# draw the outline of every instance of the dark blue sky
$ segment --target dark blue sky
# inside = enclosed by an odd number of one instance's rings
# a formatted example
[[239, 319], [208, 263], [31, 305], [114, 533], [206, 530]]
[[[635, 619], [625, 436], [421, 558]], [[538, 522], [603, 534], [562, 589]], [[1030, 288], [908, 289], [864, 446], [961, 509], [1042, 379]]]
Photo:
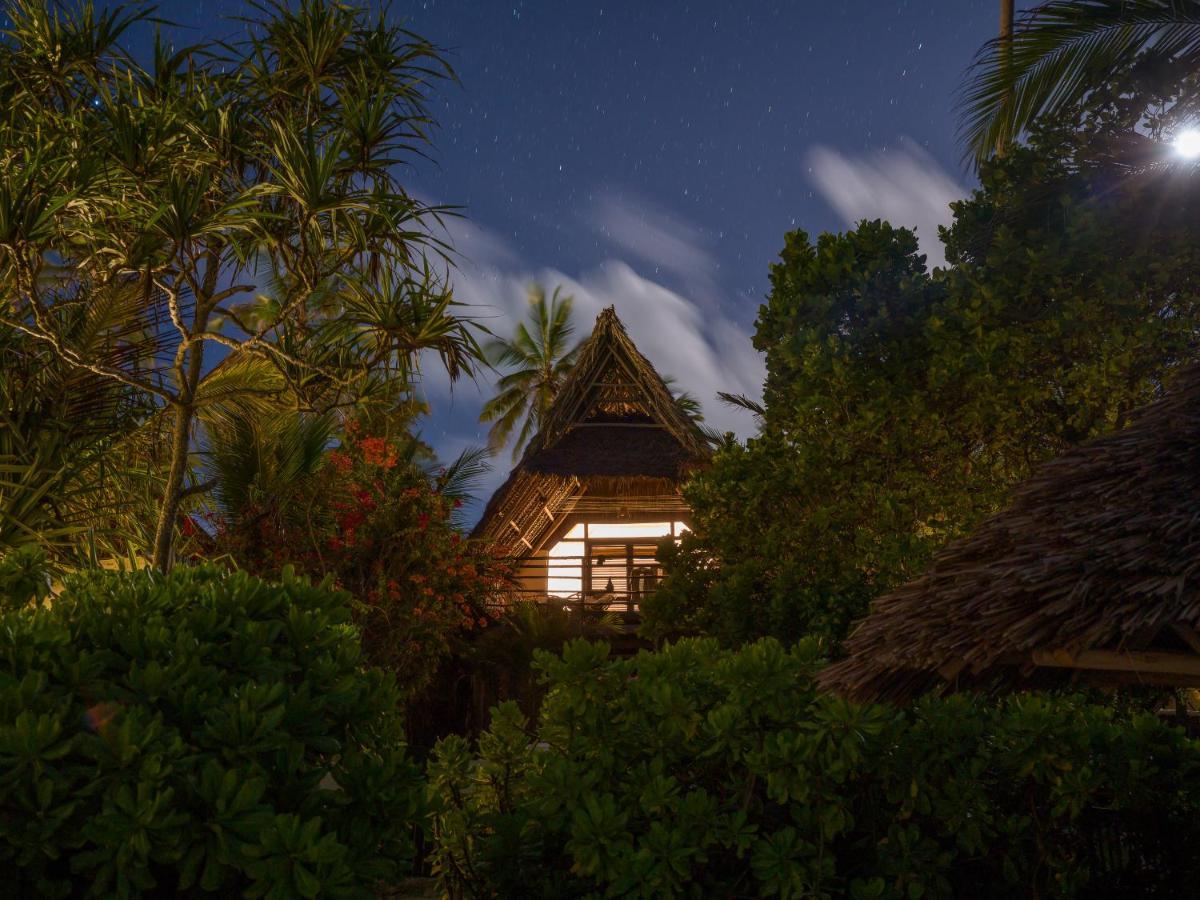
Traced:
[[[438, 102], [437, 164], [420, 165], [413, 183], [440, 201], [465, 205], [468, 218], [505, 239], [527, 264], [579, 272], [612, 256], [611, 243], [586, 223], [589, 212], [605, 196], [637, 197], [695, 227], [695, 235], [716, 258], [724, 302], [748, 298], [731, 311], [747, 323], [766, 286], [766, 270], [788, 228], [801, 227], [813, 232], [844, 227], [845, 221], [825, 200], [809, 169], [812, 150], [822, 146], [850, 156], [887, 152], [909, 137], [962, 183], [952, 97], [975, 50], [996, 31], [996, 0], [730, 2], [625, 2], [454, 0], [394, 3], [412, 29], [448, 49], [462, 86], [446, 85]], [[230, 34], [224, 19], [244, 11], [237, 0], [168, 0], [159, 6], [165, 16], [202, 34]]]
[[[932, 263], [940, 261], [933, 229], [948, 218], [947, 205], [971, 186], [955, 136], [954, 94], [975, 51], [997, 31], [996, 0], [717, 2], [630, 2], [427, 0], [393, 5], [412, 29], [447, 49], [462, 85], [446, 84], [438, 96], [435, 162], [418, 164], [409, 183], [426, 198], [465, 207], [451, 234], [466, 258], [456, 277], [456, 292], [498, 331], [523, 312], [523, 289], [533, 278], [574, 292], [583, 332], [599, 308], [613, 302], [638, 344], [658, 367], [700, 398], [712, 424], [746, 434], [752, 423], [714, 400], [717, 389], [758, 393], [763, 369], [749, 341], [756, 310], [767, 289], [767, 273], [788, 229], [839, 230], [861, 217], [884, 217], [917, 228]], [[427, 394], [435, 409], [424, 432], [444, 455], [484, 440], [476, 415], [490, 384], [458, 387], [452, 395], [436, 372], [428, 373]], [[160, 10], [196, 35], [228, 36], [240, 29], [221, 20], [244, 11], [236, 0], [168, 2]]]
[[529, 262], [579, 270], [607, 257], [608, 248], [578, 220], [606, 191], [635, 192], [699, 227], [719, 259], [722, 286], [758, 299], [765, 289], [766, 268], [787, 229], [798, 226], [813, 231], [841, 227], [841, 218], [813, 191], [806, 158], [817, 144], [851, 154], [874, 154], [909, 136], [955, 173], [959, 168], [951, 95], [976, 48], [996, 31], [995, 0], [704, 3], [686, 2], [554, 2], [515, 3], [433, 0], [411, 7], [413, 28], [452, 49], [463, 89], [447, 91], [441, 108], [440, 171], [422, 171], [419, 181], [439, 196], [467, 204], [472, 218], [504, 235]]

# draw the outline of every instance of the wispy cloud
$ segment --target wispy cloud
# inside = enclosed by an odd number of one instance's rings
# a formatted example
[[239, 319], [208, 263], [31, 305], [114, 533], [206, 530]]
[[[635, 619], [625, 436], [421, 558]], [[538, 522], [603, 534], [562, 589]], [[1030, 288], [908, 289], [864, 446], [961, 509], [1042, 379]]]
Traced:
[[720, 264], [712, 250], [712, 239], [700, 229], [661, 205], [631, 191], [609, 191], [602, 194], [584, 216], [585, 222], [612, 246], [619, 257], [641, 264], [641, 268], [658, 280], [666, 280], [683, 290], [693, 302], [712, 308], [718, 307], [720, 292], [716, 278]]
[[811, 151], [808, 158], [812, 182], [819, 193], [849, 226], [864, 218], [882, 218], [897, 226], [916, 228], [921, 248], [930, 266], [945, 265], [944, 249], [938, 237], [938, 226], [950, 224], [949, 203], [966, 196], [966, 189], [920, 146], [906, 139], [886, 151], [864, 156], [850, 156], [820, 145]]
[[695, 275], [711, 276], [715, 270], [715, 260], [704, 247], [706, 242], [700, 230], [663, 208], [641, 197], [625, 193], [608, 193], [597, 201], [588, 218], [597, 230], [615, 246], [635, 258], [655, 267], [684, 276]]

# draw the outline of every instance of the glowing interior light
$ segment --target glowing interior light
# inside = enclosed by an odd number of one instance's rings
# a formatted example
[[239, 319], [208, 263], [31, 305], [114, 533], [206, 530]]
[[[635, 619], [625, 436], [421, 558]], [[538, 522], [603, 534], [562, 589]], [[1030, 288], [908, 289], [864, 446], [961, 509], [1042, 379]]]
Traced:
[[651, 522], [649, 523], [589, 523], [588, 538], [594, 538], [645, 537], [649, 538], [664, 537], [671, 534], [671, 522]]
[[1185, 159], [1195, 159], [1200, 158], [1200, 130], [1194, 129], [1187, 129], [1178, 133], [1173, 140], [1173, 146], [1176, 154]]

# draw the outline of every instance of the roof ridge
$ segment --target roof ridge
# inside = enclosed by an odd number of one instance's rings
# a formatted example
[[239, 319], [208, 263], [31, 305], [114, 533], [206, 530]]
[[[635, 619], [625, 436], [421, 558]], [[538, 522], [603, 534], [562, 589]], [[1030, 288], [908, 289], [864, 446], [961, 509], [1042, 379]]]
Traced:
[[584, 420], [595, 407], [597, 399], [589, 390], [604, 371], [615, 364], [624, 368], [632, 387], [643, 394], [649, 416], [659, 422], [691, 453], [699, 457], [708, 456], [710, 452], [704, 433], [682, 409], [653, 365], [631, 339], [615, 309], [611, 304], [598, 314], [593, 332], [578, 346], [576, 361], [537, 432], [530, 441], [517, 467], [519, 468], [537, 453], [559, 441], [572, 426]]

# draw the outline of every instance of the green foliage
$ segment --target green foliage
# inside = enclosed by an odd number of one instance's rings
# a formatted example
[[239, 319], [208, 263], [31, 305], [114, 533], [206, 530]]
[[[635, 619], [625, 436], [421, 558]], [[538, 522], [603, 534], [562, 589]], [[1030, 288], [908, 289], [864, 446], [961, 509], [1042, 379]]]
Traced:
[[718, 454], [713, 470], [694, 479], [686, 493], [695, 513], [694, 531], [676, 548], [663, 548], [668, 579], [643, 606], [650, 632], [691, 627], [733, 643], [769, 634], [790, 640], [814, 632], [837, 640], [877, 587], [911, 571], [915, 544], [941, 530], [928, 499], [959, 486], [931, 478], [920, 457], [953, 438], [939, 432], [924, 385], [925, 348], [920, 341], [920, 317], [935, 297], [912, 234], [876, 221], [845, 235], [823, 235], [813, 247], [803, 233], [789, 234], [781, 262], [773, 267], [771, 301], [760, 310], [756, 346], [766, 351], [768, 372], [762, 433], [746, 447], [728, 447]]
[[[192, 432], [220, 405], [322, 410], [411, 387], [422, 353], [439, 359], [452, 379], [471, 372], [483, 353], [445, 278], [446, 249], [432, 234], [441, 211], [410, 195], [398, 176], [428, 149], [432, 123], [428, 107], [438, 82], [453, 75], [437, 48], [402, 28], [387, 12], [323, 0], [253, 2], [237, 23], [238, 39], [175, 47], [157, 39], [151, 53], [131, 54], [121, 46], [128, 26], [152, 16], [152, 8], [120, 3], [98, 14], [89, 3], [63, 6], [46, 0], [9, 0], [0, 43], [0, 324], [24, 335], [68, 370], [82, 371], [161, 409], [172, 436], [156, 457], [164, 481], [152, 543], [154, 565], [168, 569], [182, 504], [203, 486], [189, 482]], [[143, 327], [158, 343], [157, 354], [87, 353], [68, 338], [73, 308], [109, 303], [116, 296], [133, 298], [121, 323], [127, 333]]]
[[[13, 328], [0, 324], [0, 554], [28, 544], [40, 545], [59, 564], [77, 563], [97, 552], [114, 555], [148, 544], [140, 518], [153, 516], [152, 488], [155, 484], [146, 449], [153, 432], [150, 405], [129, 388], [67, 364], [44, 345]], [[105, 302], [82, 302], [61, 312], [59, 324], [63, 341], [70, 351], [99, 364], [152, 365], [155, 342], [143, 338], [135, 315], [131, 316], [132, 298], [120, 295]]]
[[[534, 731], [511, 704], [499, 707], [475, 757], [462, 737], [442, 741], [428, 769], [435, 825], [437, 871], [450, 897], [707, 896], [851, 897], [864, 898], [1076, 896], [1090, 884], [1117, 889], [1136, 870], [1140, 889], [1181, 883], [1191, 854], [1172, 855], [1197, 837], [1200, 747], [1148, 715], [1127, 719], [1078, 699], [1026, 696], [995, 703], [963, 697], [925, 700], [910, 710], [852, 704], [815, 690], [811, 678], [820, 663], [812, 641], [786, 649], [769, 639], [731, 653], [710, 640], [692, 639], [633, 659], [610, 661], [606, 645], [573, 642], [559, 659], [544, 654], [539, 663], [551, 688]], [[1103, 860], [1088, 848], [1114, 822], [1123, 836], [1126, 858]]]
[[51, 576], [44, 550], [36, 544], [26, 544], [0, 558], [0, 608], [18, 609], [31, 604], [40, 604], [51, 595]]
[[0, 869], [6, 873], [6, 889], [20, 896], [133, 896], [147, 891], [273, 897], [357, 896], [395, 873], [411, 855], [411, 829], [422, 810], [419, 773], [405, 758], [394, 683], [380, 671], [365, 670], [344, 595], [287, 575], [277, 585], [209, 568], [177, 568], [171, 575], [94, 573], [72, 579], [50, 606], [0, 613]]
[[912, 232], [871, 221], [842, 235], [791, 233], [771, 274], [771, 294], [760, 309], [755, 344], [766, 356], [767, 376], [760, 432], [743, 447], [728, 447], [685, 490], [694, 511], [694, 530], [678, 548], [664, 547], [667, 578], [644, 607], [650, 633], [693, 628], [733, 643], [771, 634], [789, 641], [807, 633], [823, 636], [833, 649], [873, 596], [920, 573], [933, 552], [1003, 504], [1013, 485], [1069, 446], [1124, 425], [1131, 410], [1159, 396], [1176, 366], [1193, 358], [1200, 343], [1200, 297], [1194, 275], [1200, 265], [1200, 180], [1133, 176], [1110, 162], [1105, 139], [1130, 130], [1141, 114], [1119, 89], [1096, 97], [1084, 130], [1071, 123], [1040, 128], [1031, 144], [982, 169], [980, 190], [954, 206], [954, 224], [943, 233], [950, 266], [927, 275]]

